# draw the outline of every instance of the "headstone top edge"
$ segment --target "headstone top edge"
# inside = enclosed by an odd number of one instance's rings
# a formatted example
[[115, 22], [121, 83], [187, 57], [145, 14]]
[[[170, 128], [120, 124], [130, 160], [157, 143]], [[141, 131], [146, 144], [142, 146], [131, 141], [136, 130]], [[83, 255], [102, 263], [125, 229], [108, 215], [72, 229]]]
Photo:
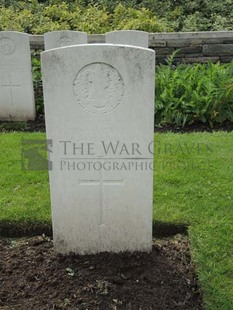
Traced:
[[102, 47], [100, 48], [107, 47], [125, 48], [133, 50], [140, 50], [152, 53], [153, 54], [155, 54], [155, 51], [151, 49], [143, 47], [130, 45], [121, 44], [103, 43], [96, 43], [92, 44], [81, 44], [65, 46], [57, 48], [55, 48], [43, 51], [41, 54], [41, 55], [45, 55], [49, 53], [58, 53], [61, 51], [69, 49], [77, 49], [88, 48], [89, 50], [93, 49], [97, 47]]
[[13, 35], [11, 34], [15, 35], [14, 34], [20, 35], [26, 37], [30, 38], [29, 37], [29, 34], [23, 32], [15, 31], [0, 31], [0, 36], [5, 35]]
[[115, 30], [113, 31], [107, 32], [106, 35], [116, 33], [138, 33], [145, 34], [149, 34], [148, 32], [139, 30]]
[[87, 36], [87, 33], [85, 32], [73, 30], [59, 30], [55, 31], [52, 31], [46, 32], [42, 35], [47, 36], [53, 34], [58, 34], [65, 33], [63, 34], [67, 33], [71, 34], [72, 33], [76, 33], [83, 34]]

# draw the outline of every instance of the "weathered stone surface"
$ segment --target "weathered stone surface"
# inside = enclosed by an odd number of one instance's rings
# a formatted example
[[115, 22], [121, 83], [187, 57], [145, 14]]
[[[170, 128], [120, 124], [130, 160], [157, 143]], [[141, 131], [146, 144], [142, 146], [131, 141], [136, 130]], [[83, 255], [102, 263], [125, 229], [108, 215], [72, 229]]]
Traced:
[[67, 46], [74, 45], [82, 44], [86, 44], [87, 42], [87, 34], [83, 32], [75, 31], [70, 31], [66, 30], [64, 31], [56, 31], [48, 32], [44, 34], [44, 38], [45, 50]]
[[119, 31], [115, 31], [106, 33], [106, 43], [119, 44], [137, 46], [147, 48], [148, 48], [149, 39], [148, 34], [147, 32], [131, 30], [123, 30]]
[[190, 63], [188, 64], [195, 63], [201, 63], [214, 62], [214, 63], [218, 61], [219, 61], [219, 57], [200, 57], [194, 56], [196, 57], [185, 57], [181, 59], [181, 63]]
[[170, 47], [186, 47], [190, 46], [190, 39], [170, 39], [168, 40], [167, 41], [167, 46]]
[[206, 32], [202, 31], [204, 32], [181, 32], [161, 33], [153, 33], [149, 34], [149, 44], [153, 43], [152, 42], [152, 41], [161, 40], [166, 39], [164, 40], [175, 39], [175, 40], [182, 39], [202, 39], [219, 38], [221, 39], [222, 37], [227, 38], [233, 38], [233, 31], [214, 31]]
[[224, 40], [223, 38], [210, 38], [208, 39], [203, 39], [202, 43], [205, 44], [222, 44]]
[[29, 35], [29, 40], [31, 49], [40, 49], [44, 50], [44, 35]]
[[165, 47], [167, 48], [155, 48], [156, 54], [157, 55], [168, 55], [172, 54], [175, 50], [175, 48], [171, 48]]
[[178, 54], [180, 55], [195, 54], [201, 54], [202, 52], [202, 46], [190, 46], [188, 47], [184, 47], [180, 48]]
[[225, 44], [233, 44], [233, 39], [231, 40], [226, 40], [224, 39], [222, 43]]
[[167, 43], [166, 40], [162, 40], [160, 41], [152, 41], [154, 42], [150, 44], [150, 48], [157, 47], [166, 47]]
[[220, 55], [219, 59], [221, 63], [229, 63], [233, 60], [233, 56], [229, 57], [224, 57], [226, 56], [221, 57]]
[[74, 46], [52, 50], [42, 53], [42, 64], [47, 137], [53, 140], [53, 150], [51, 159], [53, 163], [53, 169], [50, 173], [50, 186], [51, 194], [54, 243], [57, 251], [64, 253], [74, 252], [79, 254], [107, 251], [119, 252], [124, 251], [151, 251], [152, 239], [152, 206], [153, 160], [151, 152], [153, 138], [155, 54], [152, 50], [127, 46], [108, 44], [88, 44], [90, 45]]
[[102, 35], [96, 34], [92, 34], [94, 35], [88, 35], [88, 43], [105, 43], [106, 40], [105, 35], [106, 34], [100, 34]]
[[203, 54], [204, 56], [221, 55], [221, 54], [228, 55], [233, 55], [233, 44], [212, 44], [206, 45], [208, 44], [204, 45], [203, 46]]
[[190, 43], [190, 46], [201, 45], [202, 45], [203, 41], [203, 39], [194, 38], [190, 38], [192, 39], [189, 39]]
[[167, 57], [163, 56], [165, 57], [156, 57], [156, 64], [166, 64], [167, 62]]
[[203, 44], [232, 44], [233, 42], [233, 37], [223, 37], [219, 38], [213, 38], [205, 39], [203, 40]]
[[[193, 32], [171, 33], [154, 33], [149, 34], [149, 45], [151, 49], [158, 48], [165, 48], [170, 47], [176, 49], [190, 46], [203, 46], [203, 44], [207, 45], [216, 44], [233, 44], [233, 31], [224, 31], [220, 32]], [[40, 36], [30, 36], [31, 48], [43, 48], [43, 43], [41, 40]], [[88, 35], [88, 43], [105, 43], [105, 35]], [[222, 57], [227, 60], [227, 54], [225, 58], [223, 53], [217, 55], [212, 55], [220, 57], [221, 62]], [[188, 53], [183, 55], [192, 58]], [[161, 55], [163, 55], [163, 52], [157, 52]], [[164, 57], [169, 54], [165, 52]], [[200, 57], [199, 52], [196, 57]], [[192, 52], [192, 55], [196, 54]]]
[[29, 35], [22, 33], [9, 31], [4, 32], [0, 32], [0, 120], [13, 120], [17, 121], [24, 120], [33, 120], [35, 117], [35, 109], [33, 88], [31, 66], [31, 58], [29, 40]]

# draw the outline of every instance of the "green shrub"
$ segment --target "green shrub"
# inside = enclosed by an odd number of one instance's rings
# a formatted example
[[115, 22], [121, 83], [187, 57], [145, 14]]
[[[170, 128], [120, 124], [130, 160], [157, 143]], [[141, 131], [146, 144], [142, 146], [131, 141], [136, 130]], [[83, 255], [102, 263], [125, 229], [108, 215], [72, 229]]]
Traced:
[[[69, 0], [0, 0], [0, 5], [11, 12], [0, 9], [0, 25], [1, 29], [9, 29], [13, 30], [30, 29], [30, 33], [42, 33], [45, 31], [60, 29], [79, 29], [86, 30], [91, 33], [95, 32], [104, 33], [106, 28], [115, 29], [119, 29], [120, 24], [129, 29], [133, 28], [141, 30], [152, 29], [151, 31], [161, 31], [157, 24], [162, 24], [162, 30], [166, 24], [166, 29], [174, 31], [198, 31], [221, 30], [233, 30], [233, 19], [232, 0], [198, 0], [194, 1], [188, 0], [166, 0], [162, 1], [158, 0]], [[114, 13], [119, 6], [123, 6], [127, 11], [130, 20], [120, 18], [119, 23], [114, 22], [118, 16], [114, 17]], [[14, 14], [13, 19], [7, 19], [7, 16]], [[87, 24], [88, 16], [93, 26]], [[1, 24], [2, 18], [8, 21]], [[77, 18], [77, 11], [82, 15]], [[96, 21], [93, 17], [96, 12]], [[29, 17], [32, 13], [33, 18]], [[22, 9], [26, 11], [21, 13]], [[104, 22], [107, 21], [108, 25]]]
[[115, 9], [113, 14], [112, 29], [131, 30], [129, 29], [142, 30], [149, 32], [158, 32], [172, 30], [167, 27], [166, 23], [161, 20], [160, 20], [147, 9], [143, 8], [141, 10], [137, 10], [133, 8], [127, 8], [121, 4], [119, 4]]
[[42, 81], [41, 66], [40, 57], [40, 53], [38, 52], [34, 52], [32, 55], [32, 67], [33, 79], [33, 83], [35, 95], [35, 99], [36, 111], [37, 115], [40, 114], [44, 114], [44, 105], [43, 96]]
[[90, 4], [86, 5], [81, 1], [75, 1], [71, 2], [67, 1], [52, 0], [44, 3], [39, 3], [38, 0], [32, 0], [24, 2], [22, 1], [16, 2], [11, 2], [11, 5], [0, 5], [0, 30], [12, 30], [35, 34], [42, 34], [49, 31], [60, 30], [78, 30], [90, 33], [103, 33], [117, 29], [136, 29], [151, 32], [170, 30], [164, 20], [159, 20], [150, 10], [143, 8], [138, 9], [118, 4], [112, 12], [109, 12], [106, 7], [98, 4], [93, 5]]
[[173, 124], [177, 126], [184, 126], [199, 122], [208, 124], [212, 127], [217, 123], [221, 124], [226, 121], [233, 121], [233, 60], [231, 64], [223, 65], [219, 63], [215, 64], [211, 63], [205, 64], [187, 65], [181, 64], [176, 67], [172, 65], [173, 56], [168, 60], [168, 65], [160, 65], [157, 67], [156, 80], [155, 105], [155, 121], [156, 125]]
[[83, 31], [89, 33], [103, 33], [107, 32], [111, 30], [110, 20], [111, 16], [110, 15], [106, 10], [105, 8], [101, 9], [97, 6], [96, 5], [94, 6], [89, 6], [84, 9], [76, 8], [75, 12], [74, 13], [74, 17], [71, 23], [72, 27], [72, 29], [77, 30]]
[[[223, 65], [219, 63], [215, 64], [210, 63], [206, 64], [186, 65], [182, 64], [175, 67], [172, 63], [174, 55], [169, 58], [167, 65], [158, 65], [156, 69], [155, 104], [155, 124], [161, 126], [169, 124], [180, 126], [190, 125], [196, 122], [207, 124], [212, 127], [217, 124], [221, 124], [227, 121], [233, 122], [233, 61], [229, 64]], [[33, 68], [33, 79], [36, 98], [36, 111], [40, 114], [44, 114], [44, 107], [43, 100], [39, 54], [33, 54], [32, 60]]]
[[140, 0], [138, 6], [145, 7], [149, 9], [161, 19], [162, 18], [166, 19], [168, 25], [173, 28], [173, 31], [200, 31], [229, 30], [233, 30], [233, 19], [232, 0], [224, 0], [220, 1], [216, 0], [198, 0], [194, 1], [188, 0], [167, 0], [163, 1], [157, 0]]

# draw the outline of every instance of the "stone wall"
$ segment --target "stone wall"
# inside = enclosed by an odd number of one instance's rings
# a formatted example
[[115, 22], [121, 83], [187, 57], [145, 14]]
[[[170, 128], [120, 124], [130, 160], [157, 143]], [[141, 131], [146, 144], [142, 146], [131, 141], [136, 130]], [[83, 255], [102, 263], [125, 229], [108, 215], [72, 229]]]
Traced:
[[[156, 51], [156, 63], [164, 63], [167, 57], [171, 55], [177, 48], [179, 51], [176, 56], [175, 61], [177, 63], [202, 63], [210, 61], [215, 62], [219, 61], [223, 63], [230, 62], [233, 58], [233, 31], [223, 31], [219, 32], [197, 32], [163, 33], [153, 33], [149, 34], [149, 47]], [[30, 39], [31, 49], [44, 49], [44, 40], [43, 35], [31, 35]], [[88, 35], [88, 43], [105, 43], [105, 35]]]
[[223, 63], [230, 62], [233, 58], [233, 31], [226, 32], [210, 32], [176, 33], [162, 33], [150, 34], [150, 47], [156, 51], [157, 58], [157, 63], [164, 62], [167, 56], [171, 55], [174, 51], [178, 49], [179, 51], [176, 56], [176, 61], [179, 63], [203, 63], [209, 61], [215, 62], [219, 61]]

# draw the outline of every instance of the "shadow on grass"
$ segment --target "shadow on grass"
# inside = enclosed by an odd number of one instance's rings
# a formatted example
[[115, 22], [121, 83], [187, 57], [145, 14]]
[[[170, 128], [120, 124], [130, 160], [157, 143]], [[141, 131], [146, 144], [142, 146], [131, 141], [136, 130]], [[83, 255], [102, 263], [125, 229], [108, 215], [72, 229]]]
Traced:
[[16, 237], [28, 237], [40, 235], [44, 234], [47, 236], [52, 236], [52, 226], [50, 222], [46, 223], [28, 223], [4, 222], [0, 222], [0, 236], [3, 237], [7, 237], [11, 238]]
[[[26, 223], [6, 222], [0, 222], [0, 237], [18, 237], [33, 236], [45, 234], [47, 236], [52, 236], [52, 226], [50, 222], [44, 223]], [[177, 234], [183, 234], [187, 235], [188, 231], [188, 224], [175, 224], [163, 222], [155, 221], [153, 224], [153, 237], [161, 238], [166, 237], [170, 237]]]
[[188, 224], [184, 224], [182, 223], [178, 224], [165, 222], [158, 221], [154, 221], [153, 224], [153, 237], [161, 238], [165, 237], [169, 237], [173, 236], [177, 234], [183, 234], [188, 235]]

